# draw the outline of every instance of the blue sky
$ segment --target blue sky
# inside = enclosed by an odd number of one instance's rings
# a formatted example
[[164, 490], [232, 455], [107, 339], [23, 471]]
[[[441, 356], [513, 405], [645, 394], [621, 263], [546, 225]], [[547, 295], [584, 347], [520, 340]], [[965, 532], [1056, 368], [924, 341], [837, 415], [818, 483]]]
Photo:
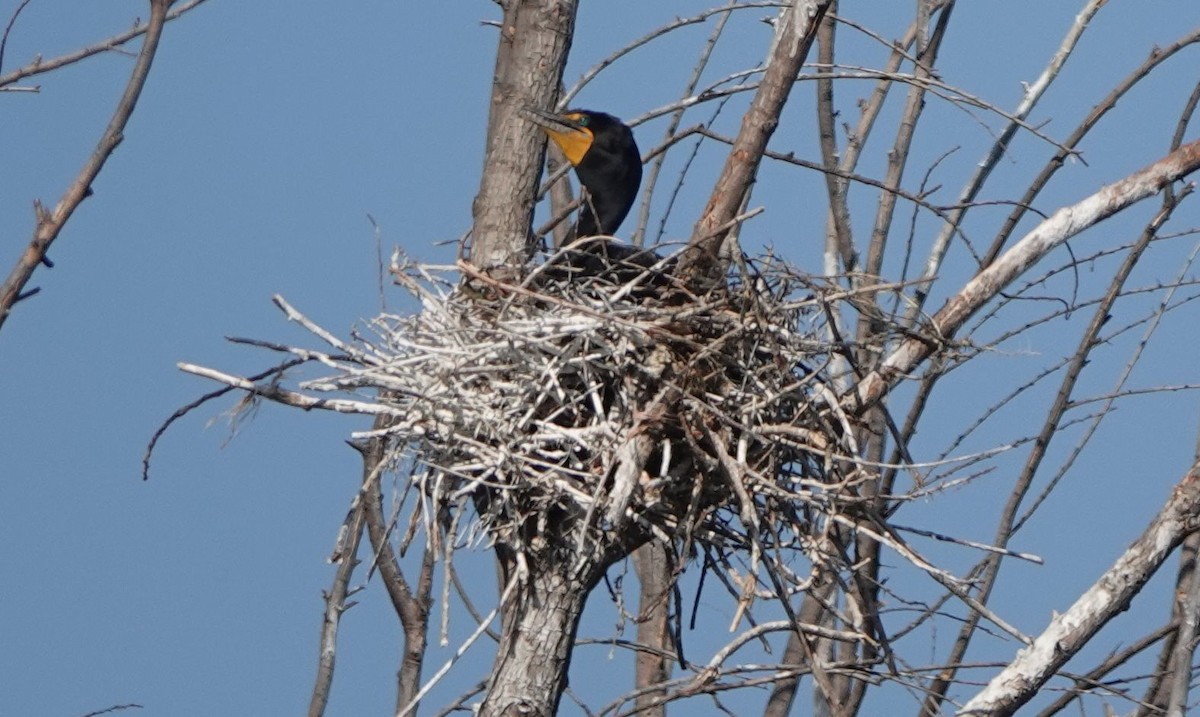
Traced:
[[[294, 714], [305, 708], [315, 667], [322, 594], [334, 572], [325, 561], [359, 479], [359, 457], [343, 441], [368, 420], [263, 407], [234, 430], [224, 414], [234, 401], [211, 403], [175, 425], [158, 446], [149, 483], [140, 481], [141, 456], [153, 431], [173, 410], [215, 386], [176, 370], [180, 360], [249, 375], [271, 365], [275, 357], [224, 342], [227, 335], [314, 345], [269, 302], [274, 292], [338, 335], [381, 309], [374, 218], [385, 253], [395, 245], [421, 260], [449, 262], [478, 185], [495, 39], [493, 2], [210, 2], [168, 28], [145, 92], [119, 149], [50, 253], [57, 266], [34, 275], [41, 294], [19, 305], [0, 333], [0, 587], [2, 715], [77, 715], [116, 704], [142, 703], [144, 715]], [[1015, 547], [1047, 556], [1047, 567], [1012, 564], [996, 604], [1027, 632], [1036, 632], [1134, 538], [1190, 462], [1196, 427], [1195, 400], [1185, 393], [1125, 401], [1081, 465]], [[132, 64], [130, 55], [114, 53], [36, 79], [40, 93], [0, 93], [0, 264], [9, 267], [32, 233], [32, 200], [55, 203], [102, 132]], [[1058, 44], [1077, 4], [989, 0], [958, 8], [941, 65], [945, 81], [1010, 109]], [[1108, 4], [1032, 122], [1059, 138], [1152, 49], [1189, 30], [1198, 17], [1188, 1]], [[1087, 166], [1073, 162], [1038, 201], [1043, 210], [1076, 200], [1161, 156], [1184, 100], [1196, 81], [1194, 49], [1120, 104], [1084, 149]], [[386, 714], [392, 705], [399, 632], [379, 584], [370, 584], [345, 619], [330, 715]], [[943, 410], [920, 434], [920, 448], [932, 455], [1008, 386], [1069, 349], [1078, 333], [1054, 323], [1019, 339], [946, 380]], [[676, 99], [710, 25], [688, 28], [617, 63], [581, 93], [577, 104], [632, 118]], [[816, 271], [825, 203], [819, 176], [768, 164], [751, 201], [769, 210], [742, 232], [748, 250], [769, 246]], [[4, 70], [106, 37], [147, 13], [143, 3], [35, 0], [21, 16], [8, 42]], [[672, 18], [701, 11], [706, 3], [597, 0], [583, 3], [566, 83], [618, 47]], [[912, 187], [933, 159], [957, 146], [935, 177], [948, 204], [1001, 122], [932, 99], [906, 185]], [[1014, 470], [1003, 461], [989, 479], [912, 507], [903, 521], [986, 541]], [[1196, 383], [1194, 319], [1185, 308], [1160, 331], [1133, 384]], [[715, 55], [709, 81], [758, 62], [769, 38], [765, 10], [743, 10]], [[596, 700], [628, 682], [628, 662], [605, 647], [583, 647], [575, 660], [572, 684]], [[685, 236], [720, 166], [721, 149], [702, 151], [666, 229], [669, 237]], [[816, 159], [812, 86], [801, 85], [771, 146]], [[1009, 198], [1053, 151], [1045, 143], [1023, 135], [982, 198]], [[1046, 397], [1035, 394], [963, 447], [975, 451], [1031, 432]], [[1130, 241], [1153, 211], [1154, 200], [1073, 243], [1077, 255]], [[1133, 284], [1172, 280], [1194, 240], [1185, 237], [1156, 248]], [[479, 645], [435, 693], [429, 707], [446, 701], [486, 673], [488, 646]], [[1131, 336], [1096, 357], [1083, 393], [1106, 392], [1129, 353]], [[1157, 624], [1169, 586], [1158, 580], [1141, 615], [1134, 611], [1112, 628], [1133, 637]], [[698, 657], [724, 631], [732, 606], [716, 592], [704, 595], [703, 615], [721, 628], [693, 636]], [[899, 36], [910, 2], [896, 9], [846, 8], [888, 38]], [[494, 590], [489, 557], [459, 557], [479, 603]], [[884, 49], [843, 29], [848, 62], [879, 65]], [[610, 636], [617, 616], [598, 592], [584, 627], [589, 635]], [[431, 648], [428, 675], [474, 627], [455, 609], [449, 648]], [[1007, 209], [983, 208], [967, 228], [985, 243]], [[948, 567], [961, 570], [977, 556], [936, 545], [921, 545]], [[967, 275], [966, 253], [956, 246], [944, 275], [949, 290]], [[855, 234], [864, 236], [872, 218], [871, 193], [858, 189]], [[845, 118], [868, 84], [845, 82], [837, 90]], [[1154, 295], [1121, 305], [1114, 326], [1158, 302]], [[1082, 290], [1094, 289], [1112, 262], [1081, 269]], [[636, 129], [643, 151], [658, 143], [662, 120]], [[865, 158], [860, 171], [879, 176], [884, 160], [883, 142]], [[978, 658], [1005, 659], [1016, 646], [996, 640]], [[1175, 229], [1197, 225], [1197, 211], [1185, 205]], [[915, 240], [926, 243], [937, 227], [923, 216]], [[717, 125], [736, 129], [738, 99]], [[408, 306], [399, 290], [384, 291], [391, 309]], [[683, 163], [683, 151], [671, 155], [664, 181]], [[703, 107], [684, 118], [685, 126], [709, 117]], [[1069, 281], [1044, 293], [1069, 295]]]

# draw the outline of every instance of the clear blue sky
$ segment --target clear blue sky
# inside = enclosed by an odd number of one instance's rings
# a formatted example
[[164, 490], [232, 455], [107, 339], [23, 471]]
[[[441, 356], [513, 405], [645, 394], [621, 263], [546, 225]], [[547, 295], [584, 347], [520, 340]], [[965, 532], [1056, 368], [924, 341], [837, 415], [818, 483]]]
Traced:
[[[274, 356], [225, 343], [227, 335], [315, 345], [269, 303], [276, 292], [338, 335], [380, 310], [374, 216], [386, 251], [397, 244], [419, 260], [450, 261], [453, 240], [467, 228], [478, 179], [495, 40], [493, 2], [210, 2], [167, 29], [146, 90], [121, 146], [49, 255], [58, 266], [35, 274], [41, 294], [19, 305], [0, 333], [0, 623], [0, 715], [76, 715], [122, 703], [145, 704], [144, 716], [298, 714], [309, 700], [324, 590], [334, 571], [325, 561], [358, 482], [360, 462], [343, 440], [367, 420], [264, 407], [234, 432], [224, 414], [233, 400], [210, 404], [177, 424], [158, 446], [149, 483], [140, 480], [140, 458], [153, 431], [174, 409], [216, 386], [176, 370], [181, 360], [249, 375], [273, 364]], [[1023, 630], [1035, 633], [1133, 539], [1189, 463], [1196, 429], [1195, 398], [1185, 392], [1173, 398], [1127, 401], [1070, 484], [1015, 546], [1047, 557], [1047, 567], [1015, 565], [997, 604]], [[40, 93], [0, 93], [0, 265], [6, 273], [33, 230], [32, 200], [54, 204], [93, 147], [127, 78], [131, 56], [114, 53], [36, 79]], [[958, 7], [941, 66], [944, 80], [1010, 109], [1056, 47], [1077, 4], [989, 0]], [[1133, 66], [1197, 22], [1191, 1], [1109, 4], [1033, 122], [1059, 138]], [[1124, 102], [1084, 149], [1088, 166], [1073, 163], [1039, 202], [1043, 210], [1077, 199], [1161, 156], [1184, 99], [1197, 79], [1193, 50]], [[345, 619], [330, 715], [389, 714], [398, 659], [398, 629], [380, 585], [371, 583]], [[919, 436], [929, 458], [1010, 384], [1070, 349], [1074, 331], [1054, 326], [1025, 336], [946, 382], [945, 410]], [[581, 94], [577, 104], [632, 117], [671, 102], [679, 93], [707, 26], [690, 28], [615, 65]], [[811, 172], [768, 165], [751, 203], [769, 209], [742, 234], [750, 250], [769, 245], [815, 272], [825, 206], [822, 186]], [[106, 37], [148, 13], [142, 2], [33, 1], [8, 40], [4, 70]], [[611, 51], [670, 19], [708, 7], [706, 2], [584, 1], [566, 83]], [[946, 187], [936, 200], [948, 203], [990, 139], [987, 129], [961, 111], [933, 98], [906, 186], [945, 150], [960, 147], [933, 181]], [[986, 541], [1014, 465], [1002, 463], [993, 477], [902, 513], [902, 521]], [[1184, 311], [1164, 328], [1133, 385], [1197, 382], [1195, 316]], [[768, 10], [745, 10], [719, 49], [708, 79], [753, 65], [766, 49]], [[588, 696], [611, 694], [607, 681], [627, 684], [628, 660], [590, 646], [576, 656], [572, 685]], [[811, 87], [797, 91], [773, 147], [816, 159]], [[1047, 144], [1022, 136], [984, 198], [1005, 198], [1049, 156]], [[719, 167], [719, 149], [703, 152], [667, 230], [672, 237], [685, 234]], [[963, 451], [980, 449], [1032, 431], [1044, 395], [1002, 418]], [[1152, 209], [1150, 202], [1127, 220], [1109, 222], [1073, 245], [1078, 255], [1131, 240]], [[716, 591], [705, 594], [702, 617], [718, 627], [691, 636], [694, 660], [724, 634], [731, 608]], [[442, 703], [486, 673], [488, 645], [479, 645], [426, 706]], [[1191, 239], [1178, 239], [1150, 258], [1134, 284], [1172, 280]], [[1096, 359], [1084, 393], [1105, 392], [1129, 350], [1128, 343]], [[911, 2], [889, 10], [847, 8], [886, 37], [897, 37]], [[602, 589], [594, 598], [584, 632], [608, 637], [617, 618]], [[462, 557], [480, 603], [493, 591], [490, 559]], [[455, 609], [450, 647], [429, 650], [429, 675], [473, 627]], [[978, 209], [971, 230], [985, 243], [1005, 209]], [[948, 567], [961, 570], [975, 555], [921, 543]], [[865, 234], [874, 210], [868, 192], [856, 191], [856, 234]], [[844, 61], [879, 66], [880, 47], [846, 38], [861, 54]], [[844, 120], [867, 85], [844, 83], [838, 89]], [[661, 120], [636, 130], [644, 151], [662, 136]], [[1005, 659], [1016, 646], [996, 639], [977, 659]], [[1115, 628], [1135, 637], [1151, 623], [1134, 613]], [[1160, 581], [1147, 607], [1158, 620], [1168, 587]], [[965, 252], [957, 246], [947, 280], [963, 276]], [[860, 168], [881, 175], [882, 143]], [[1185, 206], [1176, 227], [1196, 226], [1199, 213]], [[923, 219], [916, 242], [927, 242], [935, 227]], [[398, 290], [386, 290], [392, 308], [406, 306]], [[761, 692], [730, 702], [757, 706]], [[1125, 321], [1157, 299], [1129, 306]], [[686, 713], [705, 714], [710, 704], [696, 702]], [[737, 126], [732, 108], [722, 127]], [[684, 125], [709, 116], [701, 108]], [[18, 3], [0, 3], [3, 18]]]

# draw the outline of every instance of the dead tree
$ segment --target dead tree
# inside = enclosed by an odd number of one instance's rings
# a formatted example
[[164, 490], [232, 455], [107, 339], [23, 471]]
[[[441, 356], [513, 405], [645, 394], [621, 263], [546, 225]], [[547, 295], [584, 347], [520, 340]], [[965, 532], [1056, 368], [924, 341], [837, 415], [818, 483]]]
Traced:
[[[723, 166], [685, 244], [661, 248], [662, 265], [631, 278], [564, 278], [553, 271], [562, 250], [539, 252], [532, 222], [545, 146], [538, 127], [520, 117], [523, 107], [564, 107], [579, 86], [559, 90], [576, 18], [574, 2], [512, 0], [503, 6], [484, 167], [463, 257], [454, 267], [425, 266], [395, 255], [392, 278], [422, 304], [417, 314], [375, 316], [368, 335], [341, 340], [277, 296], [278, 306], [328, 346], [318, 349], [267, 345], [295, 357], [285, 368], [250, 377], [185, 363], [182, 368], [260, 401], [375, 416], [375, 427], [352, 437], [365, 453], [364, 479], [336, 555], [342, 567], [328, 596], [320, 677], [310, 714], [320, 714], [332, 672], [337, 616], [364, 529], [407, 635], [397, 712], [410, 715], [463, 651], [499, 623], [493, 667], [447, 711], [474, 701], [481, 715], [555, 714], [565, 693], [583, 607], [602, 581], [636, 551], [640, 552], [636, 684], [593, 714], [662, 714], [676, 701], [707, 699], [750, 687], [770, 687], [764, 714], [786, 715], [806, 682], [820, 714], [870, 714], [873, 695], [918, 714], [1009, 714], [1038, 698], [1050, 715], [1091, 694], [1131, 656], [1161, 642], [1158, 666], [1138, 697], [1122, 683], [1101, 698], [1135, 702], [1143, 714], [1181, 714], [1186, 707], [1199, 604], [1192, 563], [1198, 511], [1197, 468], [1186, 464], [1158, 514], [1110, 569], [1037, 635], [994, 605], [1002, 564], [1040, 559], [1014, 543], [1120, 400], [1194, 389], [1194, 384], [1131, 389], [1125, 382], [1142, 354], [1138, 347], [1110, 393], [1092, 396], [1079, 383], [1101, 348], [1144, 326], [1146, 344], [1165, 315], [1186, 309], [1193, 284], [1186, 260], [1175, 279], [1134, 286], [1131, 277], [1151, 248], [1191, 231], [1164, 231], [1192, 193], [1181, 181], [1200, 166], [1200, 143], [1185, 137], [1200, 91], [1188, 86], [1175, 130], [1138, 170], [1079, 186], [1062, 206], [1040, 207], [1042, 192], [1119, 99], [1200, 38], [1194, 31], [1150, 53], [1063, 137], [1031, 119], [1105, 2], [1086, 1], [1016, 108], [1005, 109], [944, 81], [939, 66], [954, 25], [955, 0], [922, 0], [902, 38], [891, 44], [828, 1], [772, 2], [772, 41], [761, 67], [737, 70], [704, 88], [697, 84], [729, 17], [765, 5], [734, 3], [679, 19], [627, 47], [646, 47], [678, 28], [707, 21], [714, 26], [684, 95], [632, 123], [673, 116], [651, 163], [689, 146], [723, 152]], [[814, 205], [825, 226], [820, 272], [741, 247], [760, 211], [750, 200], [765, 162], [816, 175], [826, 195]], [[498, 598], [445, 668], [420, 681], [432, 602], [432, 571], [453, 577], [455, 552], [485, 544], [499, 563]], [[1084, 674], [1064, 669], [1182, 545], [1186, 546], [1170, 620]], [[974, 396], [945, 396], [948, 382], [1051, 321], [1070, 323], [1073, 344], [1063, 357], [977, 406]], [[931, 101], [965, 109], [996, 124], [982, 158], [971, 163], [947, 202], [934, 179], [944, 159], [919, 152], [918, 134]], [[950, 536], [903, 519], [922, 503], [946, 500], [1002, 467], [1014, 477], [1002, 504], [981, 507], [991, 538]], [[725, 595], [734, 617], [729, 640], [696, 659], [685, 652], [681, 588]], [[1012, 198], [980, 201], [993, 171], [1018, 139], [1027, 137], [1050, 149], [1050, 157]], [[774, 131], [804, 86], [815, 87], [817, 158], [770, 144]], [[1161, 205], [1134, 238], [1101, 246], [1091, 228], [1154, 196]], [[1014, 644], [1008, 664], [963, 677], [982, 634], [1000, 635]], [[1023, 414], [1002, 444], [975, 445], [994, 417], [1027, 400], [1037, 405], [1036, 421]], [[885, 46], [887, 60], [875, 68], [842, 57], [841, 39], [849, 31]], [[932, 447], [916, 437], [936, 406], [962, 419]], [[380, 506], [382, 473], [398, 475], [402, 512], [386, 518]], [[949, 570], [927, 555], [936, 543], [975, 557], [967, 570]], [[1123, 301], [1146, 294], [1160, 302], [1115, 328], [1109, 322]], [[417, 579], [407, 583], [396, 558], [421, 540], [424, 547]], [[713, 123], [741, 94], [749, 97], [732, 136]], [[884, 143], [881, 177], [859, 169], [870, 140]], [[637, 237], [646, 237], [659, 174], [652, 165]], [[321, 378], [294, 383], [285, 372], [306, 361], [326, 368]], [[947, 639], [931, 665], [919, 637], [937, 627]], [[850, 123], [841, 90], [870, 82]], [[1076, 441], [1061, 464], [1049, 468], [1050, 447], [1070, 435]], [[680, 129], [683, 111], [713, 108], [708, 121]], [[882, 140], [884, 105], [896, 94], [891, 136]], [[1098, 283], [1079, 278], [1084, 268], [1103, 267]], [[740, 657], [773, 640], [778, 651]]]

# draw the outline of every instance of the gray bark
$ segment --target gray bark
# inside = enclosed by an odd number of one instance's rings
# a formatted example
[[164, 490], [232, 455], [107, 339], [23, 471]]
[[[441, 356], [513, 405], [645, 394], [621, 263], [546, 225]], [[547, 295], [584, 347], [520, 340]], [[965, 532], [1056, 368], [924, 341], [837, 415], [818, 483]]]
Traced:
[[585, 603], [598, 575], [579, 575], [570, 569], [571, 565], [538, 561], [531, 567], [533, 572], [515, 592], [510, 604], [502, 608], [505, 616], [500, 644], [487, 695], [479, 713], [483, 717], [518, 715], [525, 717], [550, 717], [556, 714], [561, 695], [566, 686], [569, 664], [579, 620]]
[[527, 253], [538, 179], [544, 156], [545, 136], [541, 129], [519, 115], [522, 107], [552, 108], [557, 94], [574, 27], [577, 6], [575, 0], [511, 0], [505, 4], [490, 105], [484, 169], [479, 190], [473, 205], [473, 226], [469, 260], [477, 267], [489, 273], [510, 274], [525, 261]]

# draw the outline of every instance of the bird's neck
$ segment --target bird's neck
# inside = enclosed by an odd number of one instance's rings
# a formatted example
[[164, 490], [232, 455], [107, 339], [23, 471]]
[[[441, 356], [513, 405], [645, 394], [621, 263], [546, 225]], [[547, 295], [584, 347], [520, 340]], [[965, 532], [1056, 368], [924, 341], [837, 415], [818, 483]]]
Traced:
[[578, 238], [601, 235], [614, 235], [632, 206], [632, 197], [601, 193], [597, 194], [585, 191], [575, 234]]

